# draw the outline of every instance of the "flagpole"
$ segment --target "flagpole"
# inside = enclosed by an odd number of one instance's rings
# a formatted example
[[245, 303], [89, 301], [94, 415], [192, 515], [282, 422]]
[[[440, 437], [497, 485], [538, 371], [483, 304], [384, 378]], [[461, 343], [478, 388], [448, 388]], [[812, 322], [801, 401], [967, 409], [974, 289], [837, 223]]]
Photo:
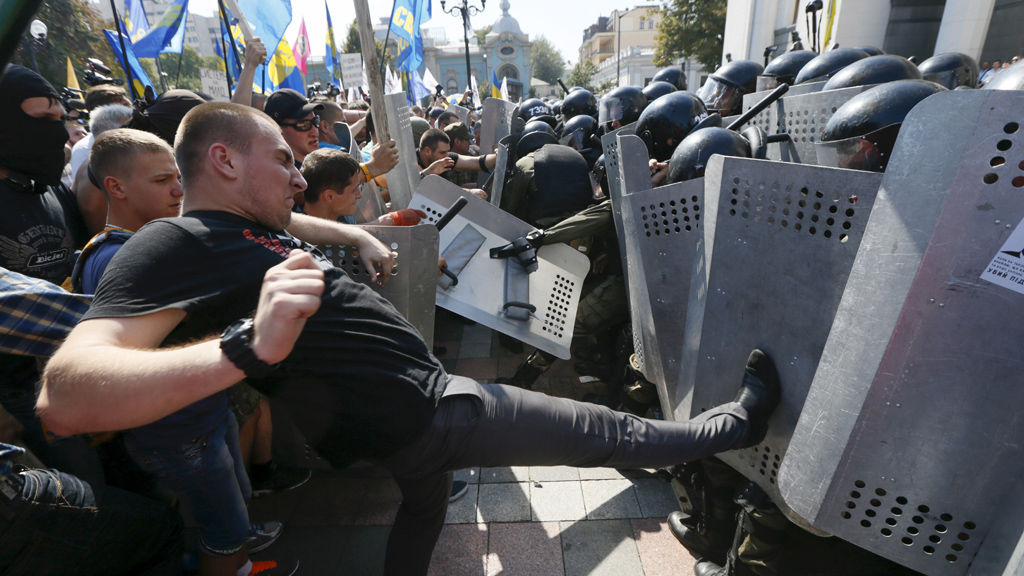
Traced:
[[[390, 34], [391, 27], [391, 23], [393, 20], [398, 0], [393, 0], [393, 4], [391, 14], [388, 21], [388, 25], [383, 45], [385, 54], [387, 50], [387, 46]], [[380, 69], [380, 74], [383, 79], [384, 76], [384, 68], [385, 64], [383, 58], [381, 58]], [[373, 48], [376, 49], [375, 43]], [[419, 24], [417, 21], [417, 27]]]
[[[179, 54], [176, 77], [175, 86], [178, 86], [180, 79], [180, 74], [182, 65], [182, 61], [184, 49], [184, 37], [182, 40], [182, 49]], [[182, 23], [187, 33], [187, 24], [188, 12], [186, 11], [184, 17], [185, 21]], [[225, 62], [225, 68], [227, 67]]]
[[[167, 88], [166, 81], [162, 72], [159, 60], [160, 53], [158, 52], [156, 57], [154, 59], [155, 67], [159, 77], [162, 90], [166, 92]], [[143, 0], [139, 0], [139, 6], [145, 11]]]
[[[231, 23], [227, 20], [227, 10], [225, 9], [224, 0], [218, 0], [221, 18], [224, 24], [236, 63], [241, 62], [231, 27]], [[225, 67], [228, 80], [228, 88], [229, 100], [231, 97], [231, 75], [226, 58], [225, 56]], [[226, 55], [226, 45], [223, 49]]]
[[129, 87], [129, 93], [133, 101], [137, 96], [128, 60], [128, 55], [126, 50], [122, 28], [121, 20], [115, 4], [115, 0], [110, 0], [110, 4], [114, 18], [122, 54], [122, 62], [126, 75], [126, 80]]

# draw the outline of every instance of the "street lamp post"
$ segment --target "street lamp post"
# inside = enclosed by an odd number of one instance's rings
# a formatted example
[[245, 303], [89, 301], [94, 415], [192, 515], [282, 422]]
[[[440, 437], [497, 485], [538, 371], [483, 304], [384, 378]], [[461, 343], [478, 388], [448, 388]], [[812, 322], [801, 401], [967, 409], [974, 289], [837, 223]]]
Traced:
[[616, 75], [617, 73], [616, 82], [617, 87], [622, 84], [621, 79], [621, 20], [623, 13], [616, 13], [616, 33], [617, 31], [616, 48], [617, 53], [616, 56]]
[[469, 29], [469, 17], [482, 12], [485, 6], [486, 0], [480, 0], [481, 4], [479, 8], [469, 4], [469, 0], [462, 0], [460, 4], [456, 4], [450, 9], [445, 9], [446, 0], [441, 0], [442, 11], [453, 16], [458, 12], [462, 19], [463, 25], [466, 66], [467, 82], [467, 86], [472, 86], [470, 59], [468, 39]]

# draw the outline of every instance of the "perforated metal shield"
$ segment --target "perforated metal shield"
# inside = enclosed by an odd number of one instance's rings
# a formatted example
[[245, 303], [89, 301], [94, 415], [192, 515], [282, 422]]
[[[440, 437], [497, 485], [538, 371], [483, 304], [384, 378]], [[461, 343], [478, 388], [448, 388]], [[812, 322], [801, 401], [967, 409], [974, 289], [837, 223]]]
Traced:
[[564, 244], [544, 246], [537, 251], [538, 270], [528, 275], [529, 302], [537, 308], [528, 320], [513, 320], [503, 315], [506, 260], [489, 258], [489, 249], [503, 246], [533, 230], [530, 225], [515, 218], [502, 210], [437, 176], [429, 176], [424, 179], [410, 206], [427, 213], [426, 222], [436, 222], [460, 196], [468, 199], [468, 203], [440, 233], [439, 247], [442, 253], [468, 223], [485, 236], [485, 242], [461, 271], [458, 284], [448, 289], [436, 288], [437, 305], [564, 359], [568, 359], [576, 312], [584, 278], [589, 269], [589, 261], [584, 255]]
[[390, 226], [364, 226], [366, 230], [392, 250], [398, 253], [396, 267], [387, 283], [382, 286], [372, 282], [359, 257], [358, 249], [351, 246], [340, 246], [324, 245], [319, 248], [338, 267], [343, 269], [352, 279], [369, 286], [388, 300], [420, 333], [427, 345], [432, 347], [434, 327], [435, 299], [435, 289], [437, 278], [438, 230], [430, 224], [404, 227]]
[[417, 159], [417, 148], [411, 128], [411, 113], [404, 91], [392, 94], [385, 95], [385, 108], [391, 133], [391, 137], [396, 143], [399, 154], [398, 164], [387, 174], [388, 186], [392, 209], [400, 209], [408, 207], [409, 202], [419, 183], [419, 171]]
[[[696, 179], [648, 190], [629, 193], [624, 199], [631, 217], [624, 220], [626, 244], [636, 247], [630, 254], [631, 263], [639, 256], [643, 275], [632, 274], [629, 279], [629, 292], [636, 353], [643, 358], [642, 370], [646, 378], [657, 385], [663, 413], [674, 420], [675, 408], [687, 401], [690, 390], [680, 386], [681, 356], [688, 297], [703, 216], [704, 179]], [[633, 158], [621, 160], [635, 162]]]
[[689, 417], [733, 399], [751, 349], [762, 348], [775, 360], [783, 386], [782, 402], [772, 417], [767, 439], [757, 447], [720, 454], [722, 460], [763, 488], [789, 517], [805, 527], [809, 524], [790, 512], [779, 494], [776, 478], [815, 371], [880, 182], [880, 174], [750, 159], [713, 156], [706, 170], [703, 236], [689, 293], [682, 359], [683, 371], [680, 390], [692, 389], [692, 402], [687, 413], [676, 410], [677, 420]]
[[488, 152], [494, 149], [500, 140], [510, 133], [510, 121], [516, 104], [494, 97], [484, 100], [481, 121], [480, 145], [481, 152]]
[[1024, 285], [1024, 229], [1024, 129], [1024, 93], [964, 90], [939, 93], [921, 102], [908, 116], [901, 129], [833, 327], [778, 480], [788, 505], [820, 528], [871, 551], [925, 573], [939, 575], [967, 574], [975, 558], [986, 563], [984, 574], [999, 574], [991, 559], [1018, 557], [1024, 514], [1006, 515], [1022, 502], [1020, 478], [1024, 475], [1024, 420], [1019, 416], [1024, 402], [1024, 354]]
[[[835, 110], [855, 95], [867, 89], [867, 87], [855, 87], [837, 90], [821, 91], [824, 81], [802, 85], [793, 86], [785, 95], [751, 120], [748, 124], [759, 126], [769, 135], [784, 133], [791, 135], [792, 141], [769, 145], [767, 151], [767, 159], [818, 165], [815, 145], [824, 127]], [[744, 111], [748, 110], [767, 95], [771, 91], [763, 91], [745, 95], [743, 105]], [[723, 125], [729, 124], [724, 120]]]

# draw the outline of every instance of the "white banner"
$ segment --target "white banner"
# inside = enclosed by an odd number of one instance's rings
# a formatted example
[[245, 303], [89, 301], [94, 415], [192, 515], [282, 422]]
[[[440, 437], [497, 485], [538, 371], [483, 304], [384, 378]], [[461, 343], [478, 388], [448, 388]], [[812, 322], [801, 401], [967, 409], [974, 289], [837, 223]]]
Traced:
[[343, 85], [347, 88], [352, 88], [357, 86], [364, 85], [363, 78], [363, 67], [361, 54], [356, 53], [350, 54], [339, 54], [340, 65], [341, 63]]
[[200, 68], [200, 74], [202, 90], [216, 100], [221, 101], [228, 101], [230, 98], [227, 85], [227, 80], [225, 72], [218, 70], [204, 68]]

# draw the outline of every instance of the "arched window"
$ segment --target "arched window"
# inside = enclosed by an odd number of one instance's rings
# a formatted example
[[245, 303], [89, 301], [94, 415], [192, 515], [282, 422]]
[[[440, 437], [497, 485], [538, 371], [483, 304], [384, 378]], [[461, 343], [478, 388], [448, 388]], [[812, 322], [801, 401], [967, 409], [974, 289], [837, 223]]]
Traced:
[[497, 75], [499, 79], [505, 77], [512, 79], [519, 79], [519, 74], [518, 70], [514, 65], [507, 64], [498, 69]]
[[448, 78], [446, 85], [446, 93], [450, 95], [454, 94], [459, 93], [459, 90], [457, 80], [454, 78]]

